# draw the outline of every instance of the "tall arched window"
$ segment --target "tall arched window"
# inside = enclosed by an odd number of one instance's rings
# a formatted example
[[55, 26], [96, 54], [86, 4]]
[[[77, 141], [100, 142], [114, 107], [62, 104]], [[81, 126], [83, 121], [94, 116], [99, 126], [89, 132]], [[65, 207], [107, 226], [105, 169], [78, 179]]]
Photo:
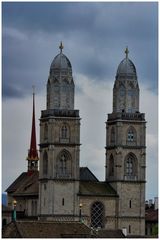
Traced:
[[48, 125], [49, 124], [45, 123], [44, 128], [44, 140], [47, 140], [48, 138]]
[[131, 128], [130, 126], [128, 130], [127, 131], [127, 142], [130, 143], [135, 143], [136, 141], [136, 132], [135, 128], [131, 126]]
[[43, 157], [43, 174], [46, 175], [48, 174], [48, 155], [46, 151], [45, 150]]
[[112, 127], [111, 132], [111, 144], [115, 144], [115, 129], [116, 128]]
[[31, 204], [31, 208], [32, 216], [36, 215], [34, 213], [34, 201], [32, 200]]
[[104, 205], [100, 202], [96, 201], [98, 202], [93, 203], [91, 207], [91, 227], [96, 228], [103, 228], [104, 226], [104, 215], [105, 217], [104, 209]]
[[114, 176], [114, 159], [112, 153], [109, 159], [109, 176]]
[[71, 156], [69, 152], [65, 150], [64, 150], [58, 155], [57, 162], [56, 176], [61, 178], [65, 177], [66, 178], [70, 178], [71, 176], [72, 169], [72, 165]]
[[132, 174], [133, 176], [133, 159], [130, 157], [129, 157], [126, 162], [126, 174], [131, 176]]
[[65, 139], [68, 138], [68, 129], [66, 125], [63, 125], [61, 129], [61, 138]]
[[135, 155], [131, 153], [129, 154], [128, 154], [125, 160], [125, 177], [130, 180], [135, 180], [137, 177], [137, 160]]
[[68, 124], [65, 124], [65, 123], [61, 126], [60, 131], [60, 142], [63, 143], [69, 143], [69, 138], [70, 140], [69, 136], [70, 138], [70, 133]]

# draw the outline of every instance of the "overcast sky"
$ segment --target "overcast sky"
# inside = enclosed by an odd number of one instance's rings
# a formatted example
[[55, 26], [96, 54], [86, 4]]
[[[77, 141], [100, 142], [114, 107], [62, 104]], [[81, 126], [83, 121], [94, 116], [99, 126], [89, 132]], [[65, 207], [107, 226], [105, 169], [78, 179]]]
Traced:
[[30, 142], [31, 121], [32, 107], [32, 84], [36, 85], [36, 112], [37, 134], [37, 142], [39, 142], [39, 125], [40, 111], [46, 109], [46, 86], [50, 65], [55, 56], [60, 52], [58, 48], [60, 41], [63, 41], [64, 47], [64, 53], [71, 61], [76, 90], [75, 97], [75, 108], [80, 110], [81, 122], [81, 141], [82, 145], [80, 154], [81, 166], [88, 166], [100, 180], [104, 180], [105, 150], [105, 122], [107, 119], [107, 114], [112, 112], [112, 91], [117, 68], [120, 62], [124, 57], [124, 50], [127, 45], [129, 49], [129, 57], [134, 63], [136, 67], [140, 89], [140, 111], [146, 113], [147, 127], [147, 184], [146, 193], [147, 199], [157, 196], [158, 168], [158, 116], [157, 112], [158, 86], [158, 25], [157, 21], [158, 17], [158, 4], [153, 2], [139, 2], [129, 3], [125, 2], [81, 3], [40, 2], [32, 3], [19, 2], [15, 3], [11, 2], [2, 2], [2, 52], [3, 56], [2, 67], [2, 88], [3, 92], [2, 109], [3, 113], [2, 118], [2, 175], [3, 191], [11, 184], [20, 173], [27, 170], [27, 164], [26, 157]]

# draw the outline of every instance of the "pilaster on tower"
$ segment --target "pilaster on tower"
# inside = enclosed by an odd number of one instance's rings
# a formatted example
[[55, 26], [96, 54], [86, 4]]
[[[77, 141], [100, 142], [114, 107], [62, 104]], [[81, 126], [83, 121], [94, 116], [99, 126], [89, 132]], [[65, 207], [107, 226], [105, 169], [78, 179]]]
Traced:
[[38, 160], [39, 160], [37, 148], [36, 141], [36, 134], [35, 117], [35, 97], [34, 86], [33, 89], [33, 104], [32, 121], [32, 127], [31, 134], [30, 149], [29, 149], [27, 158], [28, 162], [28, 172], [38, 171]]

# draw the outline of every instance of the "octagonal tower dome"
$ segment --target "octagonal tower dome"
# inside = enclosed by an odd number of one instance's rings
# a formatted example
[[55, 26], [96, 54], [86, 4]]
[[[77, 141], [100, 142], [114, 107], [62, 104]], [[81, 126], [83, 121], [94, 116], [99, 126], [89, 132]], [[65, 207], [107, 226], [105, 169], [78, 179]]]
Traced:
[[72, 68], [71, 64], [69, 60], [62, 52], [63, 46], [61, 41], [60, 47], [59, 45], [60, 53], [56, 55], [50, 66], [50, 71], [47, 86], [47, 109], [74, 109], [74, 83], [72, 75]]
[[50, 75], [59, 75], [57, 74], [61, 73], [61, 75], [72, 75], [72, 68], [71, 64], [69, 60], [62, 52], [63, 46], [61, 42], [59, 49], [60, 47], [60, 53], [57, 55], [56, 55], [51, 64], [50, 69]]
[[132, 61], [128, 58], [128, 54], [129, 52], [127, 47], [125, 51], [126, 56], [120, 63], [118, 67], [116, 75], [116, 79], [121, 79], [125, 77], [127, 78], [128, 77], [130, 79], [135, 79], [133, 80], [137, 79], [137, 75], [135, 66]]
[[114, 86], [113, 91], [113, 112], [123, 112], [130, 113], [130, 112], [134, 113], [139, 111], [139, 88], [137, 79], [137, 75], [135, 66], [132, 61], [128, 58], [128, 54], [129, 52], [127, 47], [125, 51], [126, 56], [120, 63], [117, 70]]

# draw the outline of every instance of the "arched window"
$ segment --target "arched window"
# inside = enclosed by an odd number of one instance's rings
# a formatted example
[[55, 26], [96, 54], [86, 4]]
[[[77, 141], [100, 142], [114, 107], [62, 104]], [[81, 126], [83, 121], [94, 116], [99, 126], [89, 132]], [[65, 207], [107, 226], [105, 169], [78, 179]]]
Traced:
[[61, 126], [60, 131], [60, 142], [63, 143], [68, 143], [69, 141], [69, 137], [70, 133], [69, 132], [69, 128], [68, 124], [65, 124], [65, 123]]
[[35, 216], [37, 216], [37, 201], [35, 201]]
[[67, 164], [66, 166], [67, 162], [67, 158], [65, 153], [64, 152], [61, 156], [59, 162], [60, 160], [60, 171], [64, 176], [66, 174], [67, 170]]
[[63, 125], [61, 129], [61, 138], [65, 139], [68, 138], [68, 129], [66, 125]]
[[71, 168], [72, 166], [71, 165], [72, 161], [71, 163], [71, 156], [69, 152], [65, 150], [64, 150], [58, 155], [57, 162], [57, 166], [56, 173], [57, 177], [63, 178], [64, 177], [66, 178], [71, 177], [71, 171], [72, 173]]
[[126, 162], [126, 174], [129, 175], [133, 175], [133, 161], [131, 157], [129, 157]]
[[98, 202], [93, 203], [91, 207], [91, 227], [96, 228], [103, 228], [104, 226], [104, 205], [100, 202], [96, 201]]
[[125, 89], [124, 85], [122, 85], [119, 87], [119, 91], [120, 97], [126, 96], [125, 95]]
[[31, 204], [31, 208], [32, 216], [34, 216], [34, 201], [32, 200]]
[[111, 132], [111, 144], [115, 144], [115, 129], [116, 128], [112, 127]]
[[129, 143], [130, 142], [131, 143], [136, 142], [136, 131], [133, 127], [129, 127], [128, 131], [127, 132], [127, 142]]
[[45, 150], [43, 157], [43, 174], [46, 175], [48, 174], [48, 155], [46, 151]]
[[109, 176], [114, 176], [114, 159], [112, 153], [109, 160]]
[[49, 124], [45, 123], [44, 128], [44, 140], [47, 140], [48, 138], [48, 125]]
[[136, 180], [137, 174], [137, 160], [134, 154], [130, 153], [131, 154], [128, 154], [125, 160], [125, 175], [128, 180]]

